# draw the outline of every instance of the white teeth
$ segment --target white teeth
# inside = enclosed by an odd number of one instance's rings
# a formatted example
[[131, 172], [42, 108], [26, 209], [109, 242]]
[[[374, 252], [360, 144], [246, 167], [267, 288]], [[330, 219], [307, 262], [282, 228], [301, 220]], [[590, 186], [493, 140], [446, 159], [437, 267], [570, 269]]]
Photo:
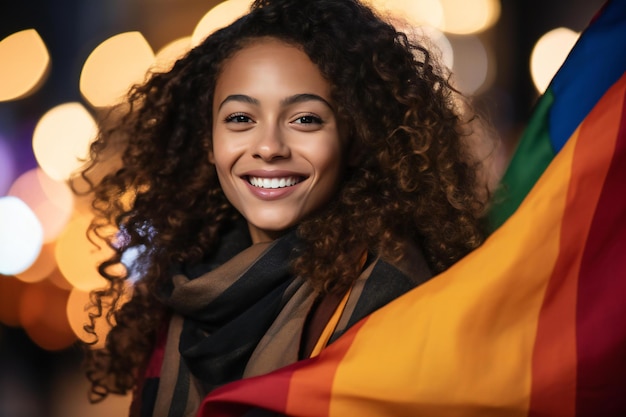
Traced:
[[274, 189], [287, 187], [292, 186], [300, 182], [298, 177], [271, 178], [253, 177], [249, 176], [248, 180], [250, 184], [256, 187], [270, 189]]

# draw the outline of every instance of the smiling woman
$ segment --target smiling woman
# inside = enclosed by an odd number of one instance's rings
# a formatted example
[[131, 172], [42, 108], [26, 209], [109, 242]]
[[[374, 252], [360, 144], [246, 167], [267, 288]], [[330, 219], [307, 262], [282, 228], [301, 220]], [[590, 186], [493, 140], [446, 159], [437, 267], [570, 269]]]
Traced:
[[[126, 103], [113, 110], [92, 146], [89, 164], [73, 178], [76, 191], [86, 182], [93, 194], [96, 217], [90, 230], [96, 239], [104, 239], [116, 252], [99, 269], [110, 285], [94, 293], [94, 320], [110, 311], [114, 325], [102, 350], [88, 350], [87, 371], [95, 401], [111, 393], [135, 392], [131, 415], [176, 417], [194, 415], [203, 397], [218, 387], [240, 379], [266, 373], [317, 354], [364, 317], [442, 271], [482, 243], [484, 236], [481, 224], [485, 193], [478, 181], [478, 166], [470, 150], [471, 116], [460, 113], [462, 98], [448, 83], [449, 75], [423, 44], [406, 36], [356, 0], [257, 0], [247, 15], [213, 34], [177, 62], [169, 72], [152, 74], [145, 84], [134, 86]], [[130, 276], [139, 277], [130, 300], [119, 310], [106, 310], [120, 301]], [[119, 269], [129, 252], [141, 252], [131, 265]]]
[[228, 199], [247, 221], [253, 243], [273, 240], [328, 201], [338, 187], [344, 167], [344, 149], [348, 138], [341, 138], [331, 101], [330, 84], [302, 50], [274, 39], [260, 40], [238, 52], [225, 63], [222, 75], [218, 78], [213, 103], [213, 149], [210, 153], [210, 159], [215, 165], [221, 186]]

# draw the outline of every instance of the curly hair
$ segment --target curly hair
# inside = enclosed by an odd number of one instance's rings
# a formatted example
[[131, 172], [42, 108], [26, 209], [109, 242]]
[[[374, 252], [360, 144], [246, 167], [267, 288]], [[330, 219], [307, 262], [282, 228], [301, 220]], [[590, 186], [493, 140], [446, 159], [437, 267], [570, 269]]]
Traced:
[[[292, 272], [311, 280], [319, 291], [340, 291], [349, 287], [360, 272], [360, 257], [365, 249], [392, 260], [404, 256], [407, 242], [421, 246], [434, 273], [443, 271], [484, 241], [481, 217], [485, 200], [478, 188], [477, 162], [468, 144], [470, 118], [464, 117], [456, 101], [461, 95], [448, 83], [449, 75], [425, 45], [399, 31], [357, 0], [256, 0], [247, 15], [211, 35], [177, 62], [169, 72], [150, 74], [145, 83], [132, 87], [125, 104], [114, 110], [91, 147], [90, 162], [74, 179], [75, 190], [79, 181], [87, 180], [96, 215], [89, 234], [106, 242], [116, 253], [99, 267], [99, 273], [109, 281], [109, 288], [92, 293], [95, 310], [87, 330], [94, 332], [95, 318], [105, 315], [114, 326], [108, 334], [104, 350], [88, 350], [86, 361], [94, 402], [110, 393], [124, 393], [133, 387], [167, 313], [155, 294], [168, 278], [170, 264], [197, 262], [216, 248], [222, 232], [241, 216], [223, 194], [214, 168], [207, 156], [212, 148], [212, 104], [215, 85], [225, 61], [259, 37], [272, 37], [302, 49], [329, 82], [339, 121], [357, 156], [331, 202], [296, 225], [305, 250], [297, 253]], [[121, 309], [113, 308], [120, 300], [130, 274], [140, 274], [131, 299]], [[114, 273], [127, 253], [141, 249], [130, 270]], [[100, 176], [99, 169], [112, 155], [119, 155], [115, 168]], [[106, 234], [112, 225], [117, 234]]]

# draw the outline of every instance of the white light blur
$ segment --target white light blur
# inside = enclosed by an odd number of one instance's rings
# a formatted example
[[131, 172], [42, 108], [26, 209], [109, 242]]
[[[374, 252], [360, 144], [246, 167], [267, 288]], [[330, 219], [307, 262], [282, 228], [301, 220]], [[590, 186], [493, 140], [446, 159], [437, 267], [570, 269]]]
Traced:
[[71, 102], [56, 106], [44, 114], [38, 122], [33, 134], [33, 148], [36, 159], [42, 170], [51, 178], [58, 181], [62, 181], [68, 179], [72, 173], [82, 165], [88, 154], [89, 146], [95, 137], [97, 129], [95, 121], [83, 105], [77, 102]]
[[536, 43], [531, 53], [530, 66], [531, 77], [536, 88], [539, 93], [544, 93], [554, 76], [565, 60], [570, 51], [578, 39], [580, 34], [570, 29], [564, 27], [560, 27], [552, 30], [543, 35]]
[[135, 263], [136, 260], [141, 253], [145, 251], [145, 246], [135, 247], [130, 248], [124, 252], [121, 261], [126, 268], [129, 274], [128, 279], [130, 282], [135, 283], [141, 278], [140, 272], [136, 266]]
[[10, 189], [8, 194], [19, 198], [27, 204], [36, 215], [43, 227], [44, 233], [44, 243], [48, 243], [54, 241], [64, 228], [70, 218], [73, 208], [74, 199], [71, 191], [66, 183], [61, 181], [56, 181], [47, 176], [40, 168], [34, 168], [24, 173], [15, 181]]
[[36, 216], [26, 203], [16, 197], [10, 196], [0, 197], [0, 274], [9, 275], [17, 274], [26, 270], [35, 262], [42, 248], [44, 235], [42, 226]]

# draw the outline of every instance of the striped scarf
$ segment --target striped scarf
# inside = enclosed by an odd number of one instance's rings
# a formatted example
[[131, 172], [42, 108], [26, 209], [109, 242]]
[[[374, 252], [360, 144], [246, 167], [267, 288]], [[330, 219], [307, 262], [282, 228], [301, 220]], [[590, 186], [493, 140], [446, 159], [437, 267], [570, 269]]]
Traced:
[[164, 290], [163, 298], [174, 312], [154, 352], [139, 392], [135, 395], [131, 415], [145, 417], [192, 417], [206, 394], [227, 383], [267, 373], [317, 353], [321, 348], [335, 340], [362, 318], [430, 278], [431, 274], [421, 253], [417, 251], [396, 265], [370, 255], [365, 259], [361, 275], [347, 294], [333, 294], [320, 298], [307, 281], [290, 273], [290, 259], [298, 241], [293, 231], [273, 242], [250, 245], [246, 224], [241, 224], [224, 238], [221, 247], [208, 262], [175, 271], [170, 286]]

